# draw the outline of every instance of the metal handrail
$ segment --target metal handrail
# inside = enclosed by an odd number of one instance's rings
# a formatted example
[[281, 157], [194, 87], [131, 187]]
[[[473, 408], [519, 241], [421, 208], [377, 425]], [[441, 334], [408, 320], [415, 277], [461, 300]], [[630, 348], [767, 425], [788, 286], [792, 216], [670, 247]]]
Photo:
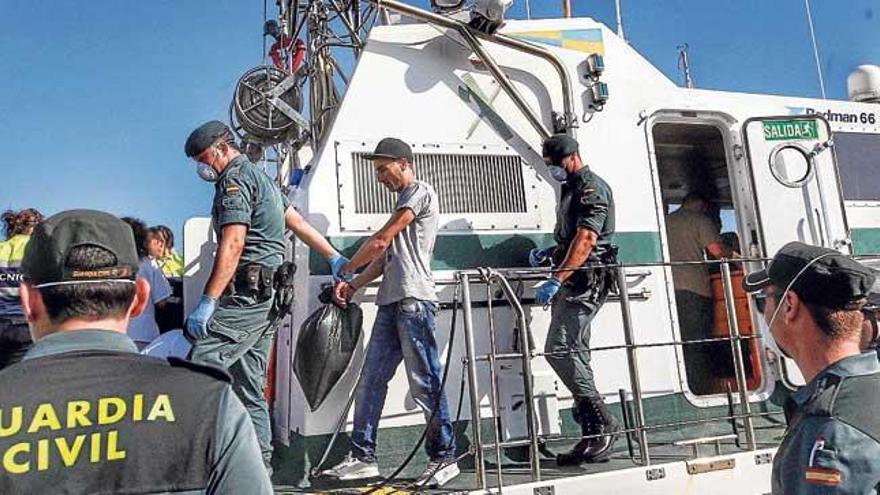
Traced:
[[[742, 341], [763, 338], [759, 335], [742, 336], [739, 332], [730, 268], [731, 263], [766, 261], [761, 259], [723, 260], [705, 262], [647, 263], [606, 265], [615, 268], [619, 287], [626, 287], [627, 267], [664, 266], [706, 264], [720, 264], [729, 336], [698, 340], [640, 344], [635, 343], [628, 290], [621, 290], [619, 296], [625, 344], [592, 348], [591, 351], [625, 349], [632, 393], [632, 404], [635, 411], [634, 425], [621, 433], [636, 435], [639, 448], [639, 463], [646, 466], [651, 464], [647, 432], [702, 423], [743, 420], [748, 451], [757, 449], [753, 418], [779, 413], [751, 413], [743, 357]], [[491, 299], [491, 286], [497, 283], [517, 317], [519, 337], [522, 344], [521, 353], [496, 353], [493, 334], [490, 354], [476, 356], [470, 290], [471, 276], [469, 271], [457, 272], [456, 277], [462, 286], [464, 304], [468, 378], [470, 384], [476, 475], [477, 485], [486, 490], [485, 468], [483, 450], [494, 447], [500, 466], [500, 448], [517, 445], [528, 445], [530, 449], [530, 465], [533, 480], [540, 480], [539, 439], [534, 402], [533, 380], [531, 359], [552, 354], [534, 351], [529, 344], [531, 335], [525, 311], [519, 297], [507, 279], [507, 274], [516, 274], [521, 280], [523, 275], [546, 275], [547, 271], [526, 270], [522, 269], [504, 270], [481, 268], [477, 272], [489, 291], [487, 301]], [[641, 348], [686, 345], [698, 343], [730, 341], [734, 362], [735, 378], [742, 414], [734, 414], [732, 409], [727, 416], [657, 425], [646, 425], [645, 420], [637, 351]], [[480, 406], [477, 393], [477, 362], [488, 361], [491, 367], [490, 380], [497, 381], [494, 369], [496, 362], [504, 359], [521, 359], [528, 432], [528, 440], [501, 442], [496, 428], [495, 440], [491, 445], [483, 445], [480, 435]], [[493, 418], [498, 418], [497, 382], [492, 388], [493, 399], [489, 402]], [[545, 441], [559, 441], [568, 439], [598, 437], [605, 435], [599, 434], [589, 436], [544, 438]], [[490, 322], [492, 317], [492, 303], [488, 305]], [[490, 324], [490, 331], [494, 334], [494, 324]], [[502, 482], [499, 468], [499, 488]], [[585, 269], [597, 269], [594, 265]], [[563, 353], [577, 352], [571, 349]]]
[[[525, 315], [525, 311], [520, 303], [516, 294], [505, 277], [499, 273], [489, 269], [490, 279], [498, 282], [508, 301], [513, 307], [518, 319], [518, 323], [522, 354], [522, 371], [524, 386], [524, 396], [527, 420], [527, 428], [530, 440], [530, 464], [532, 479], [538, 482], [541, 478], [539, 456], [537, 420], [534, 408], [533, 376], [531, 367], [532, 351], [530, 344], [531, 338], [528, 321]], [[498, 411], [493, 411], [496, 417]]]

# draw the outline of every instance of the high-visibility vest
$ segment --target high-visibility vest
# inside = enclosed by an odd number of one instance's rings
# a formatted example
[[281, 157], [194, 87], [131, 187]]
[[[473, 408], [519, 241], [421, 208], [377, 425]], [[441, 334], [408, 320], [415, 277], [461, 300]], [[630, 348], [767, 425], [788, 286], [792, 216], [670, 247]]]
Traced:
[[172, 250], [169, 254], [159, 259], [158, 264], [162, 270], [163, 274], [167, 277], [172, 278], [182, 278], [184, 271], [184, 264], [182, 256], [175, 251]]
[[23, 318], [19, 295], [19, 285], [23, 278], [20, 268], [25, 249], [30, 239], [29, 235], [20, 234], [13, 236], [7, 240], [0, 242], [0, 318]]

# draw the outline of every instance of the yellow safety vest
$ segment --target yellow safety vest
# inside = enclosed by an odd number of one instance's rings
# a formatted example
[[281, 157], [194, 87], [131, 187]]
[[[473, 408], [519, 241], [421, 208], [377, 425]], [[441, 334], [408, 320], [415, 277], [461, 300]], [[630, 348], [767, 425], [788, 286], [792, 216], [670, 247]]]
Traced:
[[30, 235], [19, 234], [12, 237], [5, 241], [0, 242], [0, 317], [22, 317], [19, 295], [19, 284], [23, 279], [20, 268], [26, 247], [30, 239]]
[[177, 252], [172, 250], [169, 254], [159, 259], [158, 263], [165, 276], [171, 278], [179, 278], [183, 276], [184, 270], [184, 262], [182, 257]]

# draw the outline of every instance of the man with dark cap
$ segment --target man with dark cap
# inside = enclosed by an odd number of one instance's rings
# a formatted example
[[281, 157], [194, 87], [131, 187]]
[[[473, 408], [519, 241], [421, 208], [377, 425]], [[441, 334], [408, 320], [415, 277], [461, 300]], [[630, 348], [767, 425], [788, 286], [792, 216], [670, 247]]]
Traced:
[[[378, 428], [389, 382], [402, 360], [410, 382], [410, 393], [430, 423], [425, 440], [425, 448], [430, 460], [428, 466], [415, 483], [419, 486], [442, 486], [460, 473], [455, 460], [455, 443], [447, 402], [441, 383], [440, 357], [435, 336], [437, 300], [431, 262], [439, 221], [439, 199], [432, 186], [415, 178], [412, 151], [409, 145], [397, 138], [384, 138], [366, 159], [372, 160], [377, 180], [398, 196], [394, 210], [387, 223], [361, 246], [341, 272], [342, 280], [335, 287], [335, 300], [343, 306], [357, 291], [381, 275], [383, 279], [375, 299], [378, 309], [359, 382], [355, 406], [351, 456], [323, 475], [341, 480], [363, 479], [380, 476], [375, 454]], [[355, 270], [366, 264], [366, 270], [348, 282]]]
[[751, 273], [743, 282], [745, 290], [756, 293], [757, 308], [763, 313], [773, 340], [781, 352], [795, 361], [807, 383], [787, 399], [784, 408], [788, 428], [774, 459], [772, 475], [772, 494], [804, 493], [875, 494], [880, 486], [880, 371], [876, 352], [860, 353], [862, 315], [861, 311], [876, 277], [869, 268], [834, 250], [793, 242], [782, 247], [766, 269]]
[[259, 458], [259, 448], [248, 414], [232, 390], [230, 377], [222, 370], [178, 360], [165, 361], [140, 355], [125, 331], [130, 319], [139, 315], [148, 302], [150, 289], [147, 280], [138, 277], [138, 259], [131, 227], [110, 214], [88, 210], [71, 210], [54, 215], [37, 226], [20, 265], [25, 279], [21, 286], [22, 305], [35, 343], [21, 362], [0, 372], [0, 460], [0, 494], [96, 493], [271, 494], [272, 486]]
[[581, 426], [583, 438], [570, 451], [557, 456], [558, 465], [575, 465], [585, 462], [607, 462], [619, 427], [595, 385], [589, 347], [591, 322], [605, 301], [614, 281], [614, 271], [590, 266], [616, 264], [616, 247], [611, 242], [615, 226], [613, 194], [607, 183], [582, 162], [577, 141], [562, 133], [545, 140], [542, 154], [553, 178], [563, 183], [557, 211], [557, 220], [554, 236], [556, 243], [554, 247], [534, 250], [530, 254], [530, 262], [536, 266], [543, 257], [551, 257], [556, 271], [536, 290], [535, 301], [543, 305], [552, 304], [551, 321], [545, 345], [546, 359], [573, 396], [575, 404], [572, 414]]
[[196, 362], [212, 364], [229, 370], [235, 379], [234, 388], [250, 414], [259, 440], [266, 468], [271, 472], [272, 440], [270, 419], [263, 391], [268, 358], [275, 331], [276, 313], [273, 309], [273, 277], [285, 259], [285, 227], [328, 261], [334, 276], [348, 260], [337, 252], [289, 203], [276, 184], [240, 151], [229, 128], [219, 121], [210, 121], [195, 129], [185, 142], [185, 154], [196, 162], [198, 175], [204, 180], [214, 183], [215, 191], [212, 213], [213, 226], [218, 239], [218, 245], [212, 270], [199, 303], [186, 320], [185, 332], [193, 342], [191, 359]]

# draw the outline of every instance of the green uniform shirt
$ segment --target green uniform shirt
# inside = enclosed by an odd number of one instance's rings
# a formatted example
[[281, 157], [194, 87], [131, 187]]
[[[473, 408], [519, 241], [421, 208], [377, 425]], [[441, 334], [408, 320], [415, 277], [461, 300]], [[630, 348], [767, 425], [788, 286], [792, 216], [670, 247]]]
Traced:
[[880, 408], [880, 363], [874, 351], [845, 358], [827, 367], [786, 401], [785, 412], [789, 426], [774, 459], [772, 475], [772, 494], [877, 494], [880, 481], [880, 420], [877, 415]]
[[577, 172], [571, 174], [562, 186], [561, 197], [557, 207], [557, 219], [554, 237], [558, 247], [557, 252], [564, 258], [570, 244], [575, 237], [578, 228], [585, 228], [594, 232], [598, 235], [597, 245], [590, 254], [590, 260], [595, 260], [602, 252], [604, 247], [610, 245], [615, 228], [615, 216], [613, 196], [609, 185], [585, 166]]
[[[207, 490], [182, 490], [164, 493], [179, 495], [218, 494], [272, 494], [272, 487], [263, 463], [252, 423], [243, 405], [233, 392], [231, 386], [226, 385], [218, 407], [213, 448], [209, 454], [213, 468], [210, 476]], [[23, 359], [28, 360], [63, 353], [95, 350], [138, 353], [134, 343], [124, 334], [113, 331], [95, 329], [60, 332], [45, 337], [36, 342]], [[186, 431], [180, 431], [180, 441], [186, 441]], [[64, 481], [59, 479], [59, 490], [63, 489]]]
[[215, 232], [219, 239], [222, 226], [230, 224], [243, 224], [248, 227], [243, 250], [238, 265], [259, 264], [273, 269], [283, 263], [285, 246], [284, 241], [285, 226], [284, 213], [290, 203], [271, 179], [243, 155], [239, 155], [229, 163], [215, 184], [215, 193], [212, 211]]

